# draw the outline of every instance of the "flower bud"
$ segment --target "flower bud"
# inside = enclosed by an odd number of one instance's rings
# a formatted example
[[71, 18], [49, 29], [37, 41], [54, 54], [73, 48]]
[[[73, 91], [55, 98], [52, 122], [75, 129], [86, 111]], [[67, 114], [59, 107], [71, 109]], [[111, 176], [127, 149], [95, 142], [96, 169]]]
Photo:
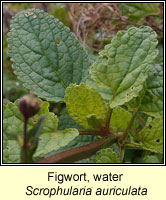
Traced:
[[28, 95], [27, 95], [20, 99], [19, 105], [19, 109], [22, 114], [23, 114], [24, 118], [28, 118], [27, 119], [33, 116], [40, 110], [41, 106], [37, 100], [37, 98], [32, 94]]

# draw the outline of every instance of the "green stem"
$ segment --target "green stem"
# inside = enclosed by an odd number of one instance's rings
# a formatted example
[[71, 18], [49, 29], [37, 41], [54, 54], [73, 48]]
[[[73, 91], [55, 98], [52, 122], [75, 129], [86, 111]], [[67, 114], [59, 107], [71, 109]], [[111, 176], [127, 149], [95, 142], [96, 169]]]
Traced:
[[146, 126], [146, 123], [142, 117], [137, 113], [137, 118], [141, 121], [144, 126]]
[[142, 150], [140, 145], [139, 144], [135, 144], [127, 143], [125, 145], [127, 148], [138, 149]]
[[74, 148], [58, 153], [54, 155], [41, 160], [36, 163], [71, 163], [84, 159], [88, 158], [91, 156], [104, 146], [106, 145], [110, 145], [116, 142], [117, 141], [117, 137], [114, 135], [111, 134], [109, 135], [89, 144]]
[[133, 124], [135, 118], [139, 109], [139, 107], [137, 108], [136, 109], [133, 114], [131, 119], [126, 129], [122, 138], [120, 138], [119, 142], [121, 142], [125, 143], [127, 138], [128, 138], [128, 133], [130, 130]]
[[125, 153], [125, 147], [124, 146], [120, 146], [119, 158], [120, 158], [121, 163], [123, 163], [123, 161]]

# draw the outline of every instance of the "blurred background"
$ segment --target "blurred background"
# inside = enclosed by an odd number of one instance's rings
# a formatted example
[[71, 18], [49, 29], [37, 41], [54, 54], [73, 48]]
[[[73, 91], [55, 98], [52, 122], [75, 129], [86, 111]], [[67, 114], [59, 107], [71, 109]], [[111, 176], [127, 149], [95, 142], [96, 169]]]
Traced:
[[[9, 100], [13, 102], [17, 99], [28, 93], [28, 92], [17, 79], [13, 72], [10, 59], [7, 54], [8, 47], [7, 44], [7, 34], [10, 28], [10, 21], [12, 17], [18, 12], [25, 9], [30, 8], [38, 8], [43, 10], [51, 14], [56, 18], [59, 18], [66, 26], [70, 27], [71, 31], [74, 32], [79, 41], [82, 43], [91, 55], [96, 55], [107, 44], [111, 42], [111, 40], [117, 32], [117, 31], [126, 29], [132, 26], [138, 27], [142, 25], [147, 25], [153, 28], [157, 32], [159, 43], [158, 47], [160, 51], [160, 55], [157, 62], [162, 62], [163, 42], [163, 7], [162, 3], [3, 3], [3, 103], [7, 104]], [[59, 105], [55, 105], [53, 106], [55, 113], [58, 113]]]

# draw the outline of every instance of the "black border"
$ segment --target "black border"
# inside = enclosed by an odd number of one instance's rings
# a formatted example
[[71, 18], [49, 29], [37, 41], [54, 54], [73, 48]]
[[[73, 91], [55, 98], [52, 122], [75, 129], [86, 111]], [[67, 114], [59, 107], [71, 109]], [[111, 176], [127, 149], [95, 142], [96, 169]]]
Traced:
[[[76, 2], [74, 1], [20, 1], [2, 1], [1, 4], [1, 9], [3, 9], [3, 3], [94, 3], [92, 2], [99, 3], [110, 3], [108, 2], [115, 3], [139, 3], [137, 2], [146, 3], [163, 3], [163, 25], [164, 29], [163, 36], [163, 47], [164, 45], [163, 52], [163, 78], [164, 82], [163, 93], [164, 94], [163, 103], [165, 103], [165, 75], [165, 53], [164, 55], [165, 49], [165, 12], [164, 14], [165, 8], [165, 1], [81, 1]], [[55, 164], [44, 164], [46, 163], [40, 164], [33, 164], [17, 163], [19, 164], [13, 163], [7, 164], [3, 163], [3, 133], [1, 135], [1, 161], [0, 166], [46, 166], [141, 166], [166, 166], [166, 161], [165, 154], [164, 152], [164, 156], [163, 163], [157, 164], [159, 163], [135, 164], [107, 164], [103, 163], [99, 164], [83, 164], [79, 163], [71, 164], [73, 163]], [[2, 62], [1, 63], [1, 109], [1, 132], [3, 132], [3, 122], [2, 124], [3, 114], [3, 89], [3, 66]], [[163, 153], [166, 146], [165, 135], [164, 136], [165, 128], [165, 104], [163, 104], [163, 114], [164, 112], [163, 119], [163, 129], [164, 127], [163, 134], [163, 142], [164, 140], [163, 147]], [[2, 50], [1, 57], [2, 55], [1, 60], [2, 61], [3, 61], [3, 28], [1, 28], [1, 52]], [[1, 20], [3, 20], [3, 10], [0, 11], [2, 11]], [[3, 21], [1, 21], [2, 27], [3, 25]]]

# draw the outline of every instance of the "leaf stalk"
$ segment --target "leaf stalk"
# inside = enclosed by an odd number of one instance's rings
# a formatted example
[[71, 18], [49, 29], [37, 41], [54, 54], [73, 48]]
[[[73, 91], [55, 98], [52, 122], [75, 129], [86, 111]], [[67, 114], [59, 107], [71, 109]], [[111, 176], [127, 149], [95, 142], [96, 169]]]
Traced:
[[89, 144], [74, 148], [70, 149], [66, 151], [61, 152], [49, 157], [43, 159], [37, 162], [38, 163], [71, 163], [84, 159], [88, 158], [91, 156], [104, 146], [106, 145], [110, 145], [116, 142], [117, 141], [117, 137], [114, 135], [111, 134], [98, 140]]

